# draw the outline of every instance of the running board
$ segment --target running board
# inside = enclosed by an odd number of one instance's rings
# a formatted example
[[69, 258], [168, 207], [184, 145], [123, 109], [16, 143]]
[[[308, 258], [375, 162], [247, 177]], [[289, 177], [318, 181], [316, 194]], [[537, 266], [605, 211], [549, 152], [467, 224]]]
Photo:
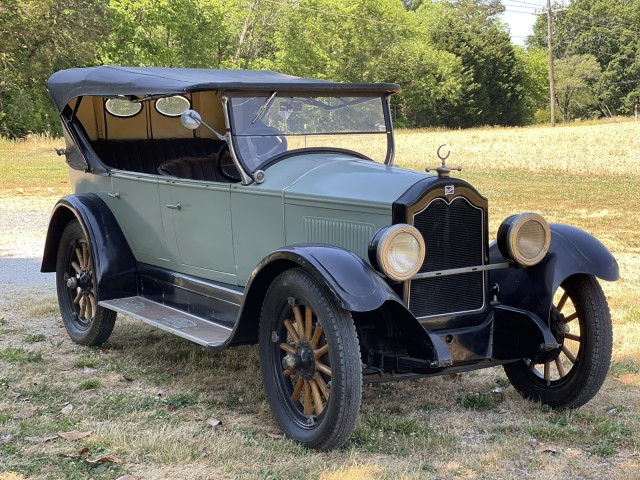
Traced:
[[208, 321], [202, 318], [139, 296], [128, 297], [110, 300], [100, 301], [99, 306], [115, 311], [186, 339], [201, 345], [211, 347], [219, 347], [228, 339], [232, 332], [230, 328]]

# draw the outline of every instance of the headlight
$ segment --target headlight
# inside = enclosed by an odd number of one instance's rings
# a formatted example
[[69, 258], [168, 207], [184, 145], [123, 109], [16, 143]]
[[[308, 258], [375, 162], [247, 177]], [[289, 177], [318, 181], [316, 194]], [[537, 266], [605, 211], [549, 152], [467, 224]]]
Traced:
[[549, 249], [551, 237], [550, 229], [547, 222], [541, 215], [534, 213], [523, 213], [518, 215], [514, 215], [509, 217], [503, 221], [498, 230], [497, 241], [499, 249], [504, 258], [526, 267], [535, 265], [541, 261], [546, 255]]
[[383, 228], [374, 235], [370, 246], [369, 255], [371, 263], [388, 277], [394, 280], [401, 281], [409, 279], [419, 271], [423, 263], [425, 255], [425, 245], [422, 236], [418, 230], [412, 226], [405, 224], [400, 224], [389, 227]]

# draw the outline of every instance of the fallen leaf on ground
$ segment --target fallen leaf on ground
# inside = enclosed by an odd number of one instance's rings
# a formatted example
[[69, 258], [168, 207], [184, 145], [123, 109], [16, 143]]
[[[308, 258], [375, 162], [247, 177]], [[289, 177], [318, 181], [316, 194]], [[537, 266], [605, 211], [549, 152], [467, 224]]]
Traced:
[[16, 399], [23, 395], [21, 393], [11, 390], [9, 390], [8, 395], [11, 399], [12, 398]]
[[17, 413], [13, 415], [13, 419], [21, 420], [23, 419], [27, 419], [33, 417], [37, 410], [35, 409], [32, 409]]
[[108, 463], [115, 463], [122, 464], [126, 463], [125, 461], [117, 457], [112, 455], [107, 455], [109, 456], [104, 456], [94, 460], [88, 460], [90, 459], [85, 460], [85, 463], [93, 465], [96, 465]]
[[62, 414], [67, 415], [73, 411], [73, 406], [72, 404], [68, 404], [62, 408], [61, 411]]
[[615, 379], [624, 384], [630, 385], [635, 384], [638, 380], [638, 376], [632, 373], [628, 373], [617, 378]]
[[182, 414], [185, 419], [192, 421], [202, 421], [203, 417], [202, 416], [190, 411], [187, 411]]
[[580, 449], [569, 448], [565, 450], [565, 455], [571, 457], [577, 457], [582, 456], [584, 452]]
[[42, 443], [54, 440], [58, 438], [58, 435], [52, 435], [48, 436], [43, 436], [25, 437], [25, 440], [29, 442], [36, 443]]
[[167, 392], [166, 390], [159, 390], [156, 394], [157, 397], [161, 398], [166, 396]]
[[554, 455], [560, 453], [560, 448], [540, 442], [537, 446], [536, 450], [540, 453], [545, 453]]
[[220, 420], [212, 418], [211, 418], [207, 420], [207, 424], [210, 426], [215, 428], [216, 427], [220, 426], [222, 423]]
[[54, 465], [48, 465], [46, 466], [45, 466], [40, 469], [40, 473], [44, 474], [51, 473], [60, 469], [58, 467]]
[[200, 455], [200, 457], [205, 458], [203, 457], [208, 457], [210, 455], [210, 451], [208, 450], [203, 450]]
[[268, 437], [272, 439], [280, 440], [284, 439], [284, 434], [276, 434], [267, 432], [266, 434], [267, 436]]
[[127, 474], [117, 478], [116, 480], [140, 480], [141, 477], [130, 475]]
[[177, 410], [177, 409], [176, 405], [172, 404], [169, 404], [167, 407], [167, 409], [169, 412], [173, 412]]
[[97, 369], [92, 368], [88, 367], [84, 367], [83, 372], [83, 373], [88, 374], [93, 374], [97, 372]]
[[125, 374], [125, 375], [121, 376], [123, 377], [121, 378], [127, 382], [131, 382], [134, 381], [134, 378], [129, 376]]
[[68, 432], [59, 432], [58, 435], [62, 438], [66, 440], [74, 441], [80, 439], [90, 436], [92, 432], [90, 431], [85, 432], [77, 431], [72, 431]]
[[4, 442], [6, 442], [4, 443], [13, 441], [14, 437], [12, 435], [8, 434], [0, 437], [0, 441]]

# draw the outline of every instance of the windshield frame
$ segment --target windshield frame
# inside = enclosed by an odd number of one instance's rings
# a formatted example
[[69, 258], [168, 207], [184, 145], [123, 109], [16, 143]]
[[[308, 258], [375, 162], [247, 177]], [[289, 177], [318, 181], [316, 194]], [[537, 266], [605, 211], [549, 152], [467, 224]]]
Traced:
[[[255, 173], [275, 163], [273, 160], [278, 160], [302, 153], [326, 152], [328, 147], [310, 147], [293, 150], [274, 155], [252, 168], [238, 154], [237, 135], [235, 131], [233, 113], [229, 100], [233, 98], [262, 97], [266, 99], [265, 104], [268, 108], [278, 96], [278, 91], [248, 91], [243, 92], [225, 92], [222, 97], [228, 137], [229, 149], [237, 161], [237, 164], [242, 166], [243, 174], [253, 179]], [[390, 107], [390, 93], [373, 93], [364, 91], [360, 93], [348, 92], [349, 96], [376, 98], [381, 99], [385, 130], [381, 132], [363, 132], [327, 133], [327, 135], [337, 135], [386, 133], [387, 146], [384, 165], [393, 165], [395, 153], [394, 135]], [[337, 89], [332, 96], [326, 92], [307, 92], [283, 91], [281, 97], [339, 97], [341, 92]], [[360, 152], [344, 149], [337, 149], [346, 154], [352, 154], [358, 158], [367, 157]], [[323, 134], [307, 134], [311, 136]], [[261, 111], [261, 116], [265, 113]], [[292, 136], [302, 134], [292, 134]]]

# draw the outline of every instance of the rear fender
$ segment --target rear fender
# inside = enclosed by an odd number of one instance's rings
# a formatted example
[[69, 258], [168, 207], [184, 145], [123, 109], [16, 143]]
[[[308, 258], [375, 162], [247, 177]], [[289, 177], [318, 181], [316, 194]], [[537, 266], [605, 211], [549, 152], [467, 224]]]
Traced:
[[[572, 226], [561, 224], [550, 224], [551, 234], [551, 242], [548, 254], [539, 264], [529, 268], [514, 268], [489, 271], [490, 285], [498, 284], [499, 288], [498, 300], [503, 304], [530, 311], [547, 323], [554, 293], [565, 279], [576, 274], [589, 274], [608, 281], [616, 281], [619, 277], [618, 265], [614, 257], [604, 245], [589, 233]], [[500, 263], [506, 261], [500, 253], [495, 242], [490, 245], [490, 263]]]
[[67, 224], [74, 219], [78, 220], [90, 242], [94, 266], [94, 281], [96, 281], [100, 300], [106, 300], [137, 295], [136, 272], [136, 260], [115, 218], [104, 202], [93, 193], [70, 195], [59, 200], [52, 213], [46, 239], [41, 270], [43, 272], [55, 272], [60, 239], [63, 231]]

